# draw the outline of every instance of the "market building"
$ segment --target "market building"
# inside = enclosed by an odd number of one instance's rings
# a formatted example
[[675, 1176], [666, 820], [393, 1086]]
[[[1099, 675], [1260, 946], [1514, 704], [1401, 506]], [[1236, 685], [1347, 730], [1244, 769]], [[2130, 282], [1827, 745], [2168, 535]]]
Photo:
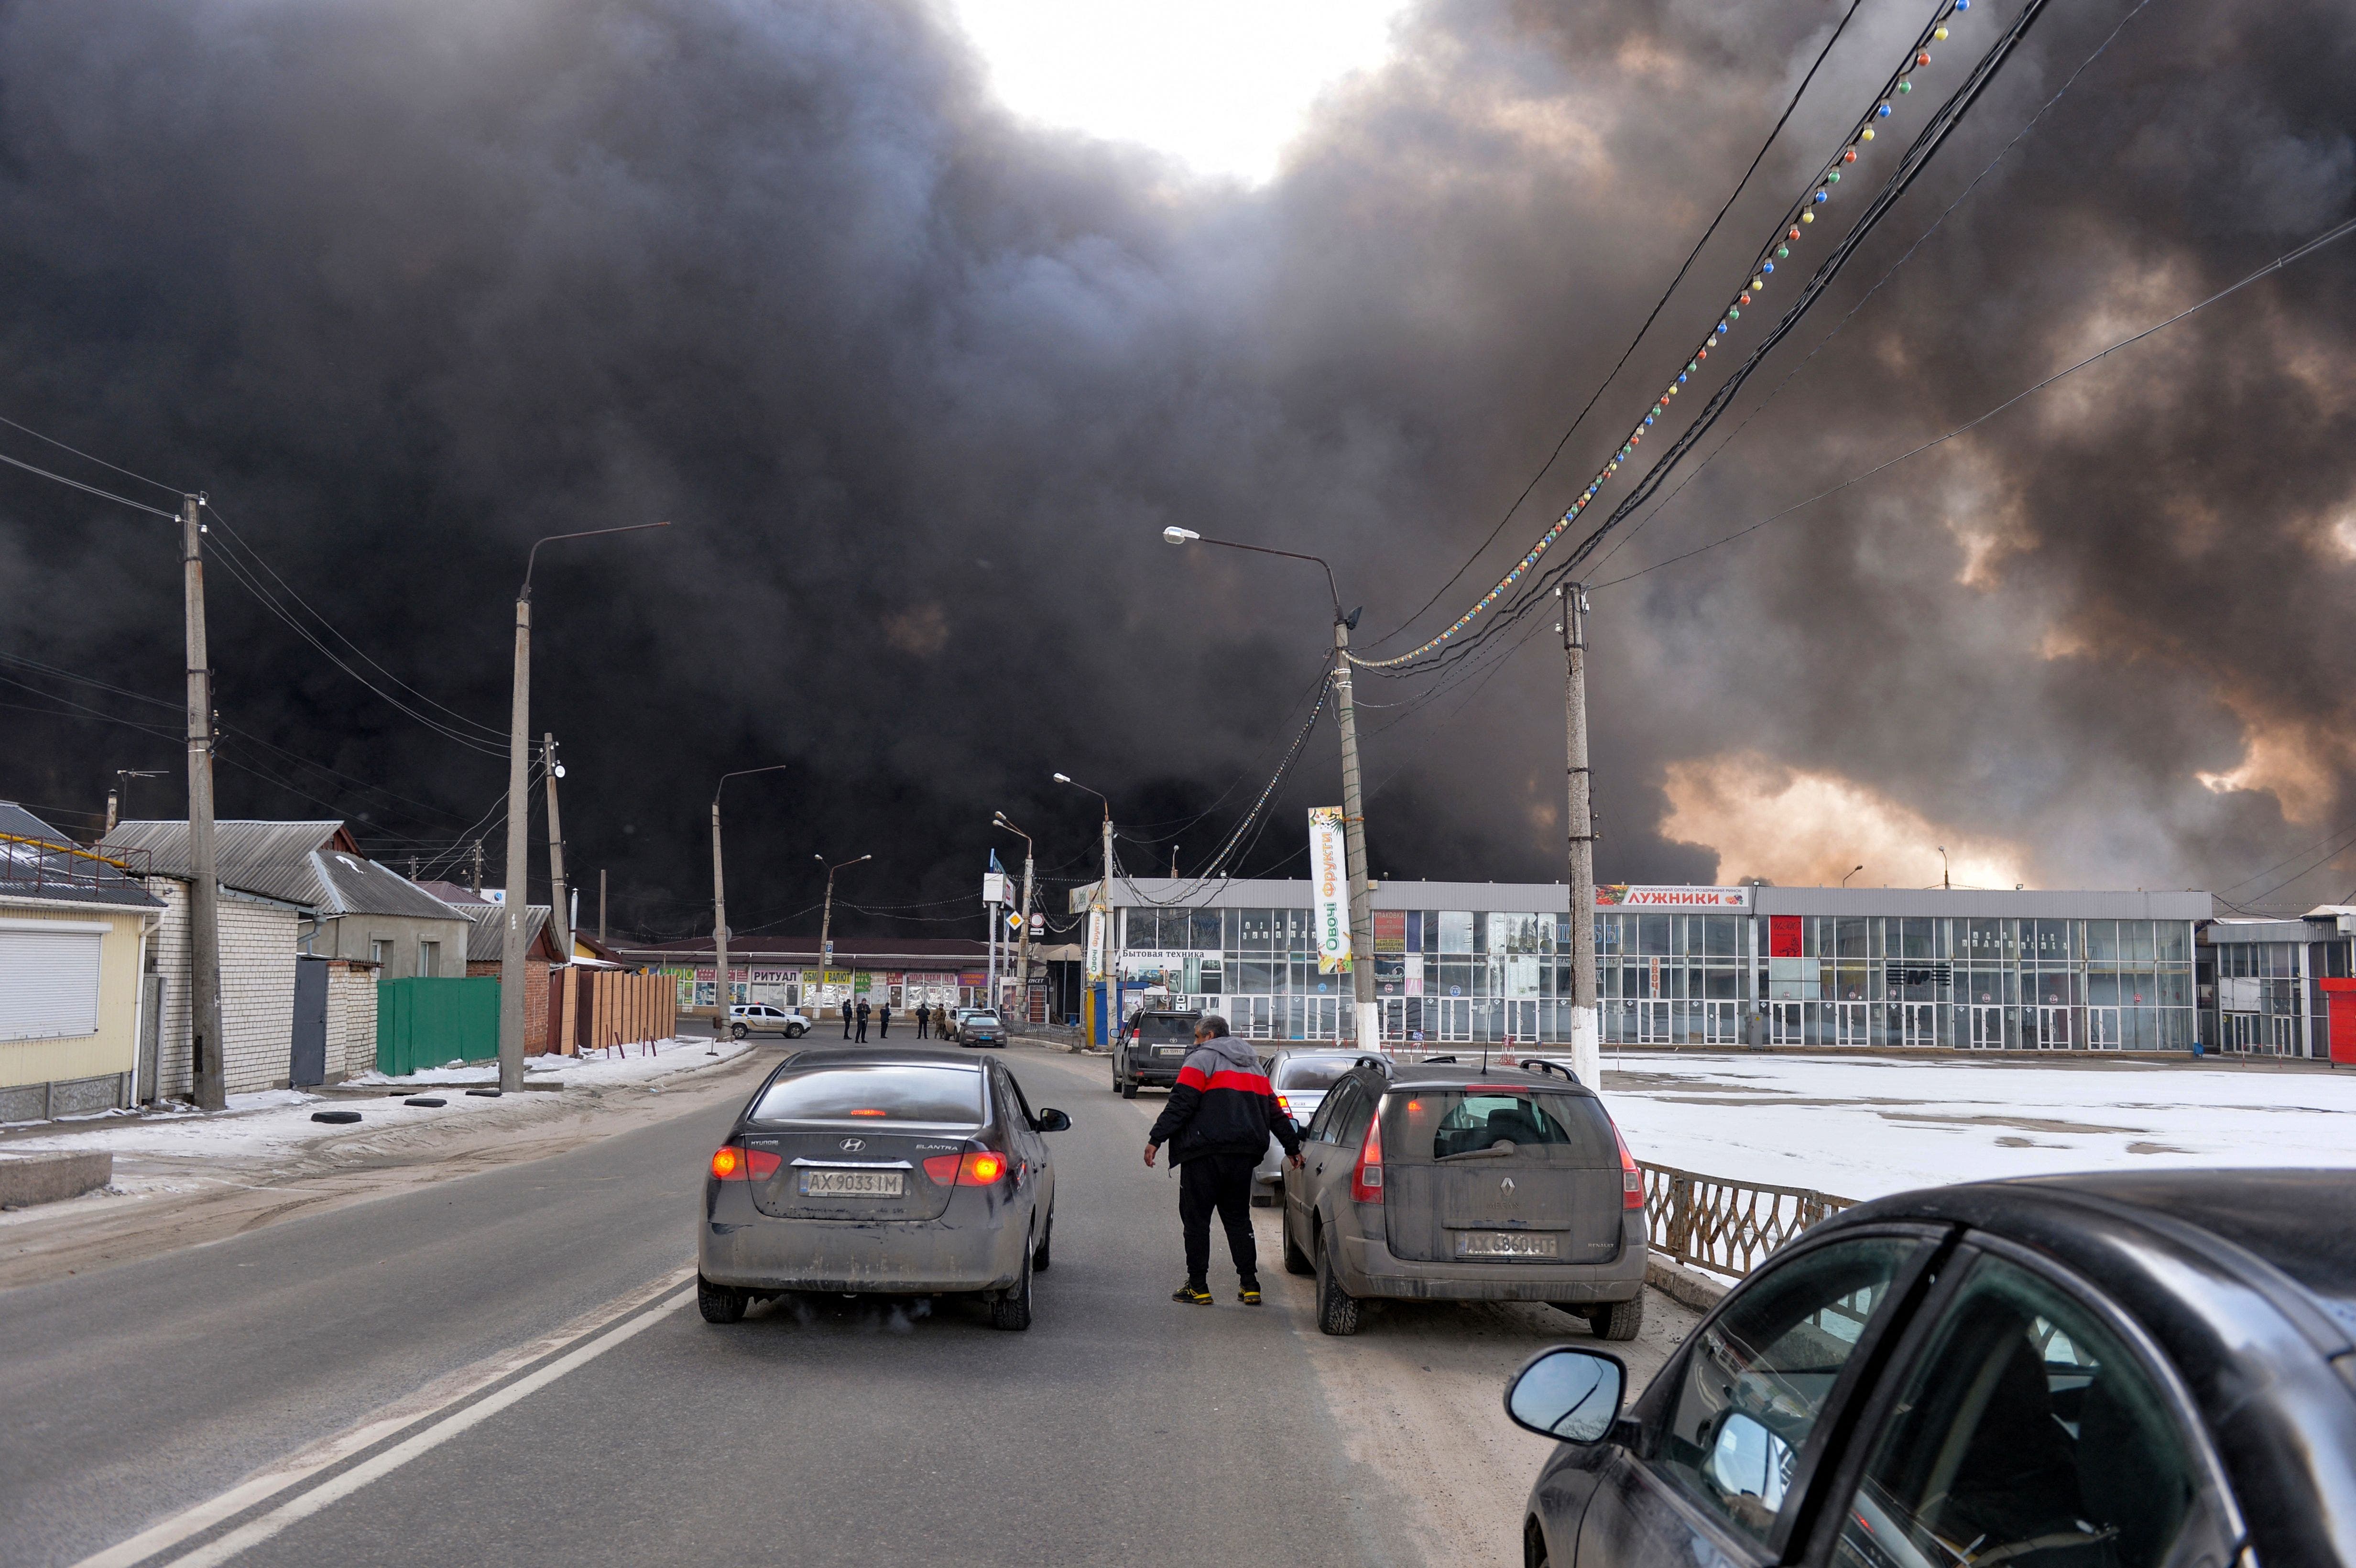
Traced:
[[[1606, 1044], [2190, 1051], [2198, 1033], [2193, 973], [2194, 932], [2210, 915], [2210, 896], [2199, 892], [1604, 886], [1594, 912], [1603, 1036]], [[1320, 969], [1312, 940], [1312, 886], [1307, 880], [1133, 879], [1115, 882], [1102, 982], [1091, 1002], [1092, 1032], [1148, 1005], [1216, 1009], [1249, 1039], [1340, 1040], [1348, 1027], [1351, 976]], [[1568, 1039], [1569, 925], [1564, 885], [1390, 881], [1374, 888], [1373, 961], [1387, 1040], [1436, 1043], [1553, 1042]], [[1071, 912], [1086, 912], [1098, 890], [1092, 884], [1072, 890]]]
[[2196, 955], [2202, 1040], [2215, 1049], [2237, 1054], [2328, 1059], [2337, 1062], [2356, 1062], [2356, 906], [2326, 905], [2295, 917], [2222, 916], [2204, 925]]
[[[911, 1015], [919, 1005], [934, 1008], [985, 1005], [988, 999], [989, 944], [983, 941], [941, 938], [836, 939], [831, 965], [822, 964], [817, 938], [747, 935], [730, 939], [731, 1004], [764, 1003], [824, 1017], [862, 999]], [[650, 966], [670, 976], [677, 986], [680, 1012], [713, 1006], [716, 989], [713, 943], [705, 936], [654, 944], [613, 944], [614, 954], [622, 962]], [[1033, 950], [1033, 1021], [1044, 1021], [1048, 1002], [1047, 966]], [[1012, 949], [1001, 954], [1001, 967], [1012, 965]]]

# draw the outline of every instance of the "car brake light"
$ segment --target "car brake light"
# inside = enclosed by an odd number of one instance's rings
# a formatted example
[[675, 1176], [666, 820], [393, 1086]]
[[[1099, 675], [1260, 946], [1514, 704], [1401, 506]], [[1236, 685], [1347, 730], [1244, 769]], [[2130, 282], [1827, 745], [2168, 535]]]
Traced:
[[782, 1157], [772, 1151], [726, 1146], [715, 1151], [711, 1163], [711, 1175], [719, 1180], [765, 1180], [775, 1175], [782, 1163]]
[[1383, 1174], [1380, 1134], [1381, 1117], [1379, 1107], [1377, 1113], [1369, 1122], [1367, 1131], [1352, 1176], [1351, 1195], [1355, 1201], [1383, 1201]]
[[1279, 1093], [1275, 1097], [1280, 1107], [1288, 1116], [1291, 1115], [1291, 1107], [1289, 1096]]
[[994, 1151], [984, 1150], [930, 1157], [922, 1162], [928, 1179], [937, 1186], [989, 1186], [1007, 1173], [1008, 1162], [1004, 1156]]
[[1623, 1180], [1623, 1210], [1642, 1210], [1646, 1205], [1642, 1173], [1614, 1122], [1613, 1132], [1621, 1160]]

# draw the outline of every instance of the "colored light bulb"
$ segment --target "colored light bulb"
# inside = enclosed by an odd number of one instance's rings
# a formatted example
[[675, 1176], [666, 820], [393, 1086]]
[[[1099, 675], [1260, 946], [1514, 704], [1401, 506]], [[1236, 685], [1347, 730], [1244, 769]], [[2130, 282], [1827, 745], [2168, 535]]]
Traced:
[[1792, 240], [1798, 240], [1801, 237], [1800, 229], [1796, 226], [1790, 229], [1787, 238]]
[[1885, 101], [1877, 108], [1876, 118], [1888, 118], [1891, 112], [1891, 106]]
[[[1776, 253], [1778, 259], [1787, 259], [1789, 254], [1788, 246], [1779, 246]], [[1797, 239], [1797, 234], [1795, 230], [1792, 237]]]
[[1812, 224], [1815, 220], [1815, 217], [1812, 211], [1804, 211], [1802, 215], [1801, 221], [1804, 224]]
[[1898, 92], [1902, 95], [1912, 93], [1912, 85], [1910, 80], [1901, 80], [1898, 85]]
[[1928, 50], [1918, 52], [1915, 64], [1919, 67], [1927, 66], [1931, 61], [1931, 57]]
[[1854, 146], [1844, 151], [1842, 161], [1846, 164], [1854, 164], [1857, 157], [1857, 150]]
[[1861, 132], [1860, 140], [1869, 142], [1875, 138], [1875, 131], [1869, 125]]
[[1828, 172], [1825, 177], [1828, 184], [1836, 184], [1839, 182], [1842, 176], [1839, 170], [1836, 169]]
[[1814, 196], [1814, 202], [1820, 205], [1828, 199], [1828, 191], [1820, 188]]
[[1933, 36], [1935, 41], [1945, 41], [1949, 36], [1948, 29], [1944, 26], [1935, 29]]

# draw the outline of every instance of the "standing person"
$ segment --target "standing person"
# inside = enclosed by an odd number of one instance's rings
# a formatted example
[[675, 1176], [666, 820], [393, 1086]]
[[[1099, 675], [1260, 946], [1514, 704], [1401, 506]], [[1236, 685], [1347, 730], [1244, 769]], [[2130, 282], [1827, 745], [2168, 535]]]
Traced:
[[916, 1016], [918, 1029], [918, 1040], [929, 1039], [929, 1030], [930, 1008], [928, 1002], [920, 1001]]
[[1173, 1301], [1207, 1306], [1214, 1301], [1207, 1285], [1210, 1218], [1215, 1208], [1222, 1221], [1240, 1284], [1239, 1302], [1261, 1305], [1250, 1209], [1252, 1176], [1271, 1135], [1280, 1139], [1294, 1167], [1301, 1165], [1300, 1138], [1248, 1046], [1232, 1037], [1224, 1018], [1206, 1014], [1195, 1026], [1194, 1042], [1163, 1111], [1153, 1125], [1143, 1155], [1146, 1167], [1153, 1167], [1158, 1148], [1168, 1142], [1173, 1162], [1180, 1166], [1180, 1208], [1187, 1275]]
[[879, 1024], [879, 1039], [888, 1039], [889, 1025], [892, 1016], [892, 1010], [887, 997], [881, 1005], [878, 1015]]
[[841, 1012], [843, 1022], [843, 1038], [847, 1040], [851, 1040], [852, 1031], [853, 1008], [851, 1002], [847, 997], [841, 1006]]
[[864, 1043], [867, 1039], [867, 1030], [872, 1010], [871, 1004], [863, 997], [856, 1003], [856, 1042]]

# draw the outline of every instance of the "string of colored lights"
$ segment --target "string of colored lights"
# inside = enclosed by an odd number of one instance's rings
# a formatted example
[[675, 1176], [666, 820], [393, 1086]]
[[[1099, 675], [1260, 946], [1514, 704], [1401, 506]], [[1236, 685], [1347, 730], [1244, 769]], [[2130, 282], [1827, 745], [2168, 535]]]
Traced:
[[1932, 65], [1931, 45], [1949, 38], [1950, 24], [1970, 9], [1973, 0], [1940, 0], [1931, 18], [1909, 49], [1907, 60], [1887, 80], [1873, 106], [1856, 121], [1838, 152], [1826, 161], [1806, 193], [1787, 210], [1775, 234], [1754, 257], [1749, 283], [1721, 312], [1698, 347], [1571, 504], [1518, 561], [1452, 624], [1417, 647], [1383, 659], [1349, 655], [1352, 665], [1372, 670], [1397, 669], [1440, 651], [1536, 569], [1551, 547], [1573, 526], [1623, 464], [1633, 459], [1647, 431], [1666, 417], [1675, 399], [1701, 371], [1710, 351], [1733, 332], [1744, 308], [1765, 292], [1768, 280], [1816, 220], [1815, 208], [1829, 202], [1847, 168], [1856, 164], [1862, 150], [1875, 140], [1877, 123], [1893, 117], [1897, 102], [1913, 92], [1912, 73]]

